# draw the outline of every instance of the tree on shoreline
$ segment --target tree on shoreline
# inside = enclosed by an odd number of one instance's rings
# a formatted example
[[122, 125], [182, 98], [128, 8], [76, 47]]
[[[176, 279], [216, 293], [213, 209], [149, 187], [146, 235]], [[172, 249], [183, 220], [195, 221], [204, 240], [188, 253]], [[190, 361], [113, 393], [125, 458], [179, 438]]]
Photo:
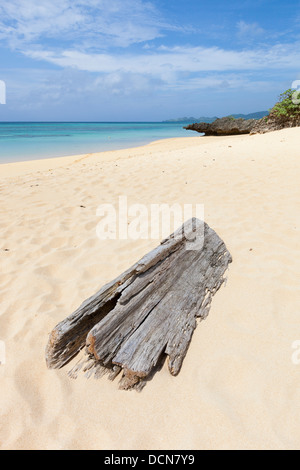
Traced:
[[268, 121], [273, 118], [277, 119], [288, 120], [300, 119], [300, 93], [293, 89], [289, 89], [279, 95], [279, 100], [270, 111], [269, 116], [267, 116]]

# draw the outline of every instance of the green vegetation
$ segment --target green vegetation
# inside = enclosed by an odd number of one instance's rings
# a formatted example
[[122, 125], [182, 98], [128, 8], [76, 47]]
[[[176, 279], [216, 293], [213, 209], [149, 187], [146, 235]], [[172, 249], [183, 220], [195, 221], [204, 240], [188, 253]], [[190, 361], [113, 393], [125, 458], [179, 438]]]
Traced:
[[270, 111], [270, 117], [284, 118], [287, 119], [300, 118], [300, 104], [297, 104], [296, 100], [300, 100], [300, 92], [296, 92], [296, 91], [292, 89], [288, 89], [283, 93], [279, 97], [279, 101], [275, 105]]

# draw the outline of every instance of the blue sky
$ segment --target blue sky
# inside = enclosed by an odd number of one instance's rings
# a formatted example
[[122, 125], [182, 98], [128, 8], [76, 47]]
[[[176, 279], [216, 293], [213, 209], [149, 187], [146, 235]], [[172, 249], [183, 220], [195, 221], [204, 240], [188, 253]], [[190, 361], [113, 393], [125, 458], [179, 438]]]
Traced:
[[281, 92], [290, 87], [292, 82], [300, 78], [300, 1], [255, 0], [237, 1], [167, 0], [2, 0], [0, 6], [0, 79], [6, 82], [7, 104], [0, 106], [0, 121], [19, 120], [125, 121], [157, 121], [184, 116], [219, 116], [234, 113], [248, 113], [267, 109], [272, 106]]

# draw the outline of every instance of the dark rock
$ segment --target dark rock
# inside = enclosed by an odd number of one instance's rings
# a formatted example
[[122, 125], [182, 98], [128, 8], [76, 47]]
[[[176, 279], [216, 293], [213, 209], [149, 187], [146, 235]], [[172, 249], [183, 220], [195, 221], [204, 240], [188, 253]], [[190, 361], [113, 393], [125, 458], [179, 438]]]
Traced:
[[203, 133], [207, 136], [237, 135], [244, 134], [249, 134], [257, 123], [257, 120], [251, 119], [246, 120], [241, 118], [237, 119], [230, 117], [226, 117], [217, 119], [212, 123], [203, 123], [205, 122], [191, 124], [183, 128], [189, 130], [193, 130], [200, 133]]
[[268, 117], [265, 117], [257, 121], [253, 127], [250, 133], [251, 135], [259, 133], [263, 134], [264, 133], [280, 130], [285, 128], [300, 127], [300, 116], [291, 117], [279, 116], [271, 113]]

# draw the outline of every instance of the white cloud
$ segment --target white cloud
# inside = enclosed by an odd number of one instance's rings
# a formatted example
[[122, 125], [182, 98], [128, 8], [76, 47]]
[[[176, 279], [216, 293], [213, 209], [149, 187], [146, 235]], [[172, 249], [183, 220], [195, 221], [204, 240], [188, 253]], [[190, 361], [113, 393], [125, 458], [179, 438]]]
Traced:
[[[22, 84], [23, 76], [19, 78], [15, 72], [15, 91], [19, 87], [20, 103], [58, 103], [76, 99], [104, 100], [109, 97], [150, 95], [156, 91], [175, 96], [177, 92], [192, 91], [191, 96], [199, 90], [214, 88], [219, 91], [245, 89], [255, 91], [269, 83], [274, 83], [283, 72], [294, 77], [299, 70], [300, 56], [299, 40], [289, 44], [282, 44], [258, 46], [256, 42], [241, 50], [225, 47], [208, 47], [185, 45], [171, 47], [163, 44], [158, 47], [154, 39], [161, 38], [168, 30], [186, 31], [186, 27], [170, 24], [164, 20], [151, 2], [140, 0], [11, 0], [0, 3], [0, 40], [32, 60], [56, 65], [55, 70], [48, 70], [25, 74], [28, 78], [27, 85]], [[258, 24], [241, 21], [237, 24], [237, 31], [241, 42], [264, 36], [265, 32]], [[250, 74], [256, 75], [251, 81]], [[261, 74], [266, 77], [260, 81]]]
[[44, 106], [60, 106], [64, 103], [68, 103], [76, 101], [78, 105], [84, 105], [87, 103], [94, 103], [110, 97], [117, 96], [125, 98], [131, 96], [143, 98], [147, 95], [151, 95], [164, 85], [161, 80], [140, 74], [130, 73], [124, 73], [94, 74], [78, 70], [65, 69], [59, 70], [21, 69], [17, 75], [14, 69], [3, 69], [2, 75], [7, 85], [8, 95], [8, 103], [16, 109], [32, 109], [41, 108]]
[[[68, 68], [111, 76], [144, 76], [146, 82], [154, 80], [169, 86], [177, 86], [181, 79], [184, 87], [192, 74], [198, 74], [198, 80], [203, 79], [203, 74], [209, 72], [233, 72], [288, 69], [295, 70], [300, 62], [300, 49], [298, 43], [272, 46], [252, 47], [242, 50], [227, 49], [218, 47], [186, 46], [169, 46], [163, 45], [155, 48], [154, 43], [148, 43], [152, 39], [160, 37], [166, 29], [179, 29], [177, 25], [170, 25], [163, 21], [152, 3], [139, 0], [28, 0], [11, 0], [0, 4], [0, 39], [8, 41], [10, 46], [32, 59], [55, 65], [63, 69]], [[256, 23], [247, 23], [241, 20], [238, 24], [239, 34], [247, 37], [263, 34], [263, 29]], [[144, 41], [143, 46], [136, 50], [113, 48], [108, 46], [127, 46]]]
[[252, 40], [254, 38], [256, 38], [265, 34], [265, 30], [261, 27], [260, 27], [258, 23], [247, 23], [244, 21], [240, 21], [237, 23], [238, 35], [240, 39], [248, 40]]
[[49, 39], [61, 41], [73, 40], [78, 46], [83, 45], [100, 49], [111, 45], [125, 47], [131, 44], [150, 40], [162, 36], [162, 30], [180, 29], [180, 26], [172, 25], [162, 21], [158, 12], [151, 3], [140, 0], [86, 0], [82, 1], [78, 0], [11, 0], [0, 4], [0, 39], [8, 41], [9, 45], [14, 48], [26, 44], [42, 42]]
[[169, 48], [165, 47], [155, 51], [151, 50], [143, 54], [126, 54], [90, 53], [68, 50], [61, 52], [38, 50], [24, 50], [23, 53], [32, 59], [43, 60], [62, 67], [69, 67], [90, 72], [107, 73], [122, 72], [147, 74], [158, 77], [164, 80], [167, 76], [184, 72], [193, 73], [212, 71], [234, 71], [280, 69], [285, 68], [295, 70], [300, 62], [300, 49], [298, 44], [292, 45], [278, 45], [266, 48], [238, 51], [221, 49], [214, 47], [210, 48], [198, 47], [177, 47]]

